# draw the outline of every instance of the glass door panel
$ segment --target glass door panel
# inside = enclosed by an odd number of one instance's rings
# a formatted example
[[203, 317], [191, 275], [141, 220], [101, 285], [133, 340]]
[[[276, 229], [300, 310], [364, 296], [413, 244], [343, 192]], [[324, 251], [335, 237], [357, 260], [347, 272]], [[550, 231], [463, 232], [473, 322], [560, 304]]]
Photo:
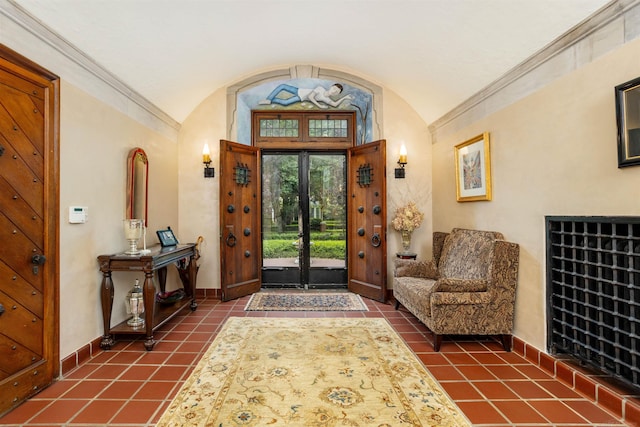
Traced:
[[309, 154], [308, 159], [309, 240], [309, 284], [313, 287], [320, 285], [345, 284], [347, 280], [346, 275], [346, 183], [345, 179], [346, 163], [346, 158], [343, 153], [337, 154]]
[[300, 220], [299, 155], [278, 153], [268, 154], [262, 153], [262, 223], [263, 285], [279, 284], [297, 286], [301, 285], [300, 280], [300, 253], [303, 248], [301, 244], [302, 230]]

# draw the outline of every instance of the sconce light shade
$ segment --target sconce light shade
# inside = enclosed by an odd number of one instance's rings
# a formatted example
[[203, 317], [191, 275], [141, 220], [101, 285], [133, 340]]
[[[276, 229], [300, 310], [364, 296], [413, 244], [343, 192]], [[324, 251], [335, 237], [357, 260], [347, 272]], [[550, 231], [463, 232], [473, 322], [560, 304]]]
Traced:
[[204, 177], [207, 178], [213, 178], [215, 175], [215, 169], [210, 167], [211, 162], [210, 151], [208, 144], [205, 143], [203, 150], [203, 162], [205, 166], [204, 171]]
[[400, 167], [395, 169], [395, 178], [404, 179], [405, 177], [405, 171], [404, 167], [407, 163], [407, 151], [406, 147], [403, 143], [400, 149], [400, 153], [398, 162], [397, 162]]

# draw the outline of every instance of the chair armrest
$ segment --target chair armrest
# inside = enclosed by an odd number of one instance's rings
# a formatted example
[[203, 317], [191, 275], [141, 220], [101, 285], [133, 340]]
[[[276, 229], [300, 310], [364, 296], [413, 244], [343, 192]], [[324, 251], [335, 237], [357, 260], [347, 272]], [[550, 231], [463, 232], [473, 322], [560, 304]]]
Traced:
[[400, 259], [395, 261], [394, 277], [415, 277], [431, 279], [437, 279], [438, 277], [437, 267], [433, 261], [404, 260]]

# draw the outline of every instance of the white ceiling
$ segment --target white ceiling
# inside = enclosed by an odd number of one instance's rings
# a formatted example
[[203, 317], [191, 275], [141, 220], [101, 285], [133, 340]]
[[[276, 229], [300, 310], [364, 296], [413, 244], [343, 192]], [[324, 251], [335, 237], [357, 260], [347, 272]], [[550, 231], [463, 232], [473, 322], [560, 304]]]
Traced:
[[324, 66], [357, 74], [395, 92], [409, 103], [427, 123], [431, 123], [569, 30], [606, 4], [609, 0], [15, 0], [26, 10], [99, 63], [180, 123], [201, 101], [215, 90], [255, 73], [298, 64]]

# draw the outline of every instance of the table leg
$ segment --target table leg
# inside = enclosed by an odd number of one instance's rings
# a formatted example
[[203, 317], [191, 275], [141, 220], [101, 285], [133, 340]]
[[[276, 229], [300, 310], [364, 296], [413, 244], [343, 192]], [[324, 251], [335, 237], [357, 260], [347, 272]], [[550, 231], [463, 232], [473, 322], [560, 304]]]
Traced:
[[144, 343], [144, 346], [147, 351], [151, 351], [155, 344], [153, 337], [153, 325], [155, 302], [155, 287], [153, 283], [153, 270], [145, 270], [145, 278], [143, 287], [145, 314], [145, 325], [146, 339]]
[[191, 255], [188, 267], [189, 271], [189, 289], [187, 293], [191, 298], [191, 302], [190, 307], [191, 311], [195, 311], [197, 307], [196, 299], [195, 294], [197, 275], [198, 269], [196, 260], [195, 256]]
[[103, 271], [103, 277], [101, 285], [101, 301], [103, 316], [103, 322], [104, 334], [100, 343], [100, 347], [104, 349], [109, 349], [116, 343], [110, 332], [111, 317], [113, 304], [114, 294], [113, 284], [111, 276], [111, 271]]

